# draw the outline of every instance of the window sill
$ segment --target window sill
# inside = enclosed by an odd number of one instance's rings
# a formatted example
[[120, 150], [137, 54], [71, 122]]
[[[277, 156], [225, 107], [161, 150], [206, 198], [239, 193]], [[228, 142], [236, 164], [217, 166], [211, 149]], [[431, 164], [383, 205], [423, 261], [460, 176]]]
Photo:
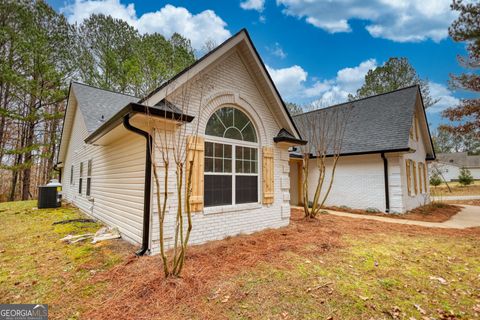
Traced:
[[245, 204], [232, 205], [222, 206], [208, 207], [204, 208], [203, 213], [204, 215], [208, 215], [232, 212], [250, 210], [261, 209], [263, 204], [259, 203], [247, 203]]

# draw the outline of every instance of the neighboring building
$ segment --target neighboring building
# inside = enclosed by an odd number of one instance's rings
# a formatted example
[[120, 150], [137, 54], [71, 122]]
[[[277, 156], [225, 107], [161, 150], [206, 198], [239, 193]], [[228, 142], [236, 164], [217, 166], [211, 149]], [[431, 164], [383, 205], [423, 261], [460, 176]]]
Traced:
[[446, 181], [457, 181], [462, 168], [465, 168], [469, 170], [475, 180], [480, 180], [480, 155], [470, 155], [466, 152], [459, 152], [455, 153], [441, 153], [437, 154], [437, 161], [434, 162], [431, 167], [430, 174], [432, 174], [435, 172], [439, 172]]
[[[288, 225], [290, 216], [289, 147], [303, 143], [287, 110], [246, 31], [242, 30], [228, 40], [143, 99], [107, 91], [77, 83], [71, 84], [66, 111], [57, 167], [61, 168], [64, 199], [90, 215], [118, 228], [124, 238], [136, 244], [142, 244], [141, 255], [147, 250], [151, 253], [159, 253], [159, 231], [156, 204], [157, 193], [164, 194], [152, 183], [146, 138], [139, 133], [150, 134], [155, 145], [159, 145], [161, 135], [172, 139], [172, 132], [180, 132], [189, 141], [186, 153], [198, 157], [192, 176], [192, 192], [193, 228], [190, 239], [192, 245], [229, 236]], [[169, 167], [170, 188], [165, 226], [167, 246], [173, 245], [173, 228], [177, 207], [175, 188], [175, 165]], [[155, 147], [151, 156], [161, 165], [162, 154]], [[179, 107], [185, 102], [184, 91], [191, 91], [188, 95], [188, 110]], [[201, 93], [198, 84], [203, 78], [208, 80]], [[156, 123], [154, 131], [151, 125], [152, 121]], [[169, 149], [170, 159], [173, 151]]]
[[[406, 88], [314, 111], [314, 113], [339, 112], [339, 109], [351, 108], [346, 125], [340, 160], [337, 165], [333, 186], [326, 203], [329, 206], [346, 206], [359, 209], [374, 208], [384, 212], [402, 213], [429, 202], [428, 162], [435, 159], [435, 155], [420, 91], [418, 85]], [[297, 151], [291, 155], [291, 194], [292, 204], [301, 204], [301, 160]], [[314, 159], [310, 159], [309, 168], [309, 198], [312, 199], [317, 183], [319, 171]], [[313, 117], [310, 112], [294, 116], [298, 128], [302, 131], [302, 117]], [[326, 176], [323, 192], [324, 192], [331, 176]], [[300, 132], [305, 139], [309, 136], [308, 132]], [[328, 165], [326, 171], [329, 175], [332, 168]]]

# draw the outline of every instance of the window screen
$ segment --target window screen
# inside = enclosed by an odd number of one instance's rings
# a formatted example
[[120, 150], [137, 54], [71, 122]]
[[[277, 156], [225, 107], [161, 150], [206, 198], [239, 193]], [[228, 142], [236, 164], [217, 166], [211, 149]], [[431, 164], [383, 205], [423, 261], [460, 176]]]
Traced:
[[235, 186], [236, 198], [236, 203], [240, 204], [241, 203], [250, 203], [258, 201], [258, 176], [236, 176]]
[[228, 205], [232, 204], [232, 175], [205, 175], [204, 180], [204, 204], [206, 207], [211, 206]]

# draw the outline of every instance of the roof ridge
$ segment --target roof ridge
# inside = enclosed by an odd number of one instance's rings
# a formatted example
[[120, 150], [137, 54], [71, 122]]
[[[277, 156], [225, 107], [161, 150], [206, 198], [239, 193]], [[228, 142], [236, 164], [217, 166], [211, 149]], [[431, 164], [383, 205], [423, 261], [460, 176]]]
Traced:
[[92, 85], [83, 83], [75, 80], [71, 80], [71, 83], [73, 83], [81, 85], [95, 89], [108, 92], [131, 97], [138, 99], [141, 99], [136, 96], [129, 94], [118, 92], [115, 91], [110, 89], [107, 89], [96, 87]]
[[150, 92], [144, 97], [139, 100], [139, 103], [143, 103], [143, 102], [151, 97], [165, 87], [177, 79], [182, 75], [197, 65], [201, 62], [224, 46], [235, 38], [242, 33], [245, 33], [248, 37], [248, 32], [246, 28], [242, 28], [237, 32], [224, 41], [212, 50], [208, 52], [188, 66], [183, 69], [174, 75], [172, 77]]
[[357, 99], [350, 101], [343, 102], [328, 106], [324, 108], [320, 108], [313, 110], [301, 113], [293, 116], [294, 118], [297, 117], [307, 114], [315, 112], [320, 110], [324, 110], [333, 108], [338, 107], [349, 104], [353, 104], [356, 102], [381, 96], [412, 88], [415, 87], [419, 87], [419, 85], [418, 84], [414, 84], [406, 87], [404, 87], [387, 92], [377, 94], [370, 96]]

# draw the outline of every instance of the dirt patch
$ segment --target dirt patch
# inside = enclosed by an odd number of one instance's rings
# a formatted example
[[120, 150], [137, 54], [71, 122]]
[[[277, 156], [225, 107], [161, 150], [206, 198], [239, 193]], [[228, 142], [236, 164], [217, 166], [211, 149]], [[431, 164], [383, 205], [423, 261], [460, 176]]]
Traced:
[[435, 202], [424, 206], [419, 207], [404, 214], [397, 214], [375, 213], [360, 209], [355, 209], [340, 207], [328, 207], [324, 209], [330, 210], [363, 215], [369, 215], [385, 217], [399, 219], [403, 219], [420, 221], [433, 222], [444, 222], [448, 220], [459, 212], [460, 212], [462, 207], [451, 204], [439, 203]]
[[228, 301], [229, 297], [224, 297], [211, 303], [209, 299], [215, 296], [222, 282], [236, 275], [253, 269], [260, 264], [265, 263], [279, 267], [288, 263], [288, 259], [282, 258], [292, 252], [306, 258], [317, 258], [333, 250], [338, 250], [346, 245], [343, 240], [344, 236], [372, 235], [376, 233], [389, 234], [398, 234], [410, 236], [424, 235], [448, 235], [452, 237], [471, 235], [480, 236], [480, 228], [461, 230], [446, 229], [441, 230], [363, 220], [356, 220], [328, 215], [321, 215], [318, 219], [308, 220], [302, 219], [302, 210], [292, 210], [291, 224], [284, 228], [259, 232], [252, 235], [244, 235], [189, 248], [187, 262], [181, 279], [165, 280], [161, 271], [161, 260], [158, 256], [137, 258], [131, 257], [122, 264], [107, 272], [98, 275], [91, 281], [109, 283], [107, 289], [89, 302], [90, 311], [82, 316], [87, 319], [147, 319], [153, 316], [164, 319], [196, 318], [201, 319], [226, 318], [218, 315], [218, 303]]

